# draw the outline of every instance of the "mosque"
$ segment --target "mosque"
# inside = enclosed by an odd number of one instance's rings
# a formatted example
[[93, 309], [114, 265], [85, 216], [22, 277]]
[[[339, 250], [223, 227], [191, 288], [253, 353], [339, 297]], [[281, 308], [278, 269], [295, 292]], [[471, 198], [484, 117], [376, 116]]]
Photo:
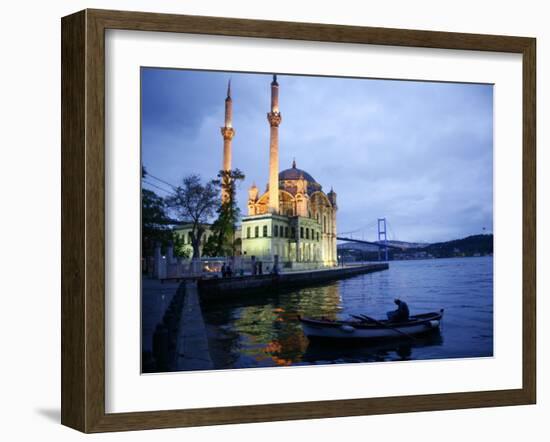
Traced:
[[[268, 182], [266, 192], [261, 194], [254, 183], [248, 190], [248, 214], [242, 218], [240, 230], [237, 236], [241, 238], [241, 254], [261, 260], [267, 264], [277, 262], [284, 269], [312, 269], [337, 265], [336, 239], [336, 218], [337, 208], [336, 193], [331, 189], [329, 193], [324, 192], [321, 185], [307, 172], [298, 168], [294, 160], [290, 168], [279, 172], [279, 127], [282, 121], [282, 117], [279, 107], [279, 85], [275, 74], [271, 83], [271, 110], [266, 114], [270, 130]], [[231, 170], [231, 165], [232, 142], [236, 132], [232, 124], [232, 101], [229, 85], [225, 102], [225, 125], [221, 129], [223, 140], [223, 170]], [[222, 191], [222, 201], [226, 200], [227, 194]]]

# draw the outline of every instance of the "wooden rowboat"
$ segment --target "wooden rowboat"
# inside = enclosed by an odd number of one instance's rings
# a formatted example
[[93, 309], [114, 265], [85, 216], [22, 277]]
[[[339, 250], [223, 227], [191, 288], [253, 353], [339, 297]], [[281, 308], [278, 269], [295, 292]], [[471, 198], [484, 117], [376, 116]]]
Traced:
[[309, 339], [322, 339], [372, 340], [394, 338], [407, 339], [407, 337], [414, 339], [413, 335], [418, 335], [439, 329], [443, 314], [443, 308], [438, 312], [432, 312], [410, 316], [409, 320], [405, 322], [391, 322], [387, 320], [335, 320], [307, 318], [299, 317], [304, 333]]

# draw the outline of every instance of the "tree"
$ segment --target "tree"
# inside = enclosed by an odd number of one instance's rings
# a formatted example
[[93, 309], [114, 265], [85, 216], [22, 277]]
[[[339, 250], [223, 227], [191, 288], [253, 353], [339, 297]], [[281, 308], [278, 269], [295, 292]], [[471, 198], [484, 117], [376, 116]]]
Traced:
[[152, 256], [156, 243], [161, 243], [162, 246], [166, 246], [168, 242], [172, 240], [172, 236], [170, 228], [172, 221], [166, 214], [166, 205], [164, 199], [151, 190], [146, 189], [142, 189], [142, 256]]
[[173, 244], [174, 256], [183, 258], [188, 259], [192, 256], [188, 248], [186, 247], [183, 236], [175, 232], [173, 232]]
[[188, 222], [192, 224], [191, 233], [191, 243], [193, 250], [193, 259], [200, 258], [200, 250], [202, 238], [205, 230], [204, 225], [214, 215], [219, 196], [216, 183], [212, 180], [203, 185], [199, 175], [190, 175], [182, 179], [182, 185], [177, 187], [174, 191], [174, 194], [166, 199], [167, 205], [175, 211], [179, 217], [181, 222]]
[[212, 226], [212, 235], [207, 242], [205, 254], [212, 256], [231, 256], [235, 255], [235, 237], [236, 225], [239, 219], [240, 211], [236, 202], [236, 183], [244, 179], [245, 175], [238, 169], [228, 171], [222, 170], [218, 173], [218, 179], [213, 182], [223, 191], [221, 192], [228, 196], [217, 209], [218, 217]]
[[[142, 188], [142, 196], [141, 200], [142, 206], [141, 212], [142, 220], [142, 256], [152, 256], [156, 243], [160, 243], [164, 248], [172, 239], [170, 228], [173, 222], [167, 214], [165, 200], [154, 192], [150, 190]], [[141, 173], [142, 179], [147, 177], [148, 174], [143, 164]]]
[[217, 241], [215, 234], [208, 236], [207, 240], [204, 245], [203, 248], [202, 252], [204, 256], [210, 257], [214, 257], [219, 256], [218, 251], [218, 239]]

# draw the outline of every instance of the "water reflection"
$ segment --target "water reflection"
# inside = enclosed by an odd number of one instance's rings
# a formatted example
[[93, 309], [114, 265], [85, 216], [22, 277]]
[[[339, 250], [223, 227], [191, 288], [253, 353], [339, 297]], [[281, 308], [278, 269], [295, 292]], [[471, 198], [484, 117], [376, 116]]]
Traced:
[[396, 360], [402, 361], [415, 359], [414, 352], [418, 349], [433, 346], [441, 346], [443, 343], [443, 339], [439, 329], [426, 335], [417, 337], [413, 340], [407, 339], [401, 339], [368, 343], [363, 342], [357, 343], [350, 342], [344, 343], [331, 343], [316, 341], [311, 341], [304, 355], [303, 360], [310, 363], [343, 363], [366, 362], [378, 362]]
[[[493, 351], [492, 280], [492, 258], [466, 258], [411, 262], [393, 262], [390, 271], [364, 275], [323, 285], [307, 288], [243, 294], [229, 299], [203, 301], [202, 308], [208, 331], [211, 355], [216, 369], [331, 363], [360, 362], [461, 357], [491, 356]], [[412, 314], [445, 308], [446, 312], [441, 332], [409, 342], [400, 340], [386, 343], [350, 346], [341, 344], [331, 345], [310, 343], [303, 333], [297, 316], [344, 319], [353, 314], [364, 313], [376, 317], [383, 317], [386, 311], [393, 308], [392, 299], [399, 296], [409, 303]]]

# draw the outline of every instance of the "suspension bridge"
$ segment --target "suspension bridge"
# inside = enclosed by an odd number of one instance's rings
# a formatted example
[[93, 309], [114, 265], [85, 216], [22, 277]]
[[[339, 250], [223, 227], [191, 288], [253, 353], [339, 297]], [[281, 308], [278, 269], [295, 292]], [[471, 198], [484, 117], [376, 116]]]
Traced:
[[364, 239], [353, 238], [353, 234], [360, 232], [364, 235], [366, 230], [367, 231], [375, 225], [364, 226], [355, 230], [337, 234], [337, 240], [342, 241], [351, 242], [370, 245], [378, 247], [378, 254], [380, 261], [384, 253], [384, 260], [388, 261], [388, 250], [393, 249], [401, 251], [405, 249], [394, 245], [388, 244], [388, 230], [389, 224], [386, 218], [378, 218], [376, 223], [378, 239], [378, 242], [368, 241]]

